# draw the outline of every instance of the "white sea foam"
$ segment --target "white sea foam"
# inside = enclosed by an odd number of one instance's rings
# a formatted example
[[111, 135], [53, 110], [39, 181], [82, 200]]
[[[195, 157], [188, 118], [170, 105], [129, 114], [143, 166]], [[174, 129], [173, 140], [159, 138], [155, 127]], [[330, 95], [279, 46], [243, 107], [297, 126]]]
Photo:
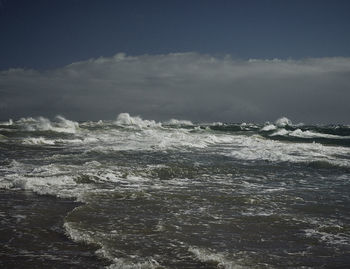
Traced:
[[290, 136], [305, 138], [320, 138], [339, 139], [350, 139], [350, 136], [340, 136], [336, 135], [319, 133], [306, 130], [307, 131], [303, 131], [299, 129], [297, 129], [289, 133]]
[[61, 198], [77, 198], [85, 191], [89, 189], [86, 185], [78, 187], [76, 183], [71, 176], [61, 176], [39, 177], [32, 177], [22, 176], [18, 174], [14, 174], [5, 176], [5, 181], [8, 185], [8, 189], [16, 189], [29, 190], [42, 195], [50, 195], [55, 196]]
[[191, 130], [180, 128], [175, 129], [173, 128], [167, 128], [140, 128], [135, 129], [131, 132], [126, 132], [114, 129], [101, 131], [95, 134], [89, 134], [89, 139], [98, 139], [98, 143], [85, 144], [89, 151], [93, 151], [106, 152], [124, 150], [165, 150], [169, 149], [186, 150], [190, 148], [205, 148], [215, 144], [226, 143], [231, 143], [234, 139], [232, 136], [223, 134], [214, 134], [207, 132], [194, 132]]
[[316, 161], [327, 162], [336, 165], [347, 167], [350, 167], [350, 160], [346, 158], [343, 159], [339, 158], [339, 155], [349, 156], [350, 152], [350, 148], [340, 147], [326, 146], [316, 143], [290, 143], [265, 139], [259, 136], [253, 136], [249, 137], [243, 136], [236, 136], [236, 141], [231, 145], [236, 147], [229, 155], [239, 159], [248, 160], [266, 160], [274, 162], [318, 162]]
[[[122, 258], [118, 258], [112, 255], [108, 248], [99, 241], [94, 239], [95, 235], [98, 238], [102, 238], [108, 236], [105, 234], [100, 234], [96, 235], [97, 231], [94, 233], [90, 233], [82, 231], [76, 227], [76, 223], [68, 222], [66, 221], [63, 226], [64, 226], [67, 236], [71, 238], [74, 241], [89, 244], [96, 245], [100, 248], [94, 253], [99, 256], [106, 259], [111, 260], [112, 264], [104, 268], [115, 269], [152, 269], [159, 268], [159, 263], [155, 259], [150, 257], [147, 261], [143, 262], [139, 262], [135, 263]], [[70, 214], [75, 211], [73, 210]]]
[[42, 137], [37, 137], [39, 138], [27, 138], [23, 139], [22, 143], [24, 144], [31, 145], [54, 145], [55, 143], [55, 141], [53, 140], [49, 140]]
[[88, 173], [88, 170], [80, 167], [81, 166], [65, 165], [62, 167], [54, 164], [38, 166], [27, 165], [14, 161], [7, 166], [0, 170], [0, 171], [5, 173], [0, 179], [0, 188], [9, 189], [16, 189], [29, 190], [42, 195], [50, 195], [62, 198], [75, 198], [82, 201], [84, 193], [95, 189], [89, 184], [78, 184], [75, 179], [77, 175], [83, 174], [84, 172]]

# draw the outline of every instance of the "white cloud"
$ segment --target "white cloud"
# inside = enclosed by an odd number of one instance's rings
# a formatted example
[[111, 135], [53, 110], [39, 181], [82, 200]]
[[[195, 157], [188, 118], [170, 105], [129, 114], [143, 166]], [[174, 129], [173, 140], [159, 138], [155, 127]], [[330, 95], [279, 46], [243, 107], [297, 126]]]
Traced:
[[229, 121], [229, 122], [274, 120], [282, 115], [286, 115], [296, 121], [313, 122], [349, 122], [350, 109], [348, 103], [350, 99], [350, 58], [326, 58], [295, 60], [235, 60], [228, 56], [222, 58], [194, 53], [173, 53], [175, 54], [157, 55], [127, 56], [118, 53], [114, 57], [93, 59], [74, 63], [58, 69], [39, 72], [35, 70], [12, 69], [0, 72], [0, 96], [1, 104], [0, 111], [2, 119], [33, 115], [53, 116], [58, 113], [74, 119], [111, 119], [121, 112], [127, 112], [158, 120], [174, 118], [183, 118], [196, 121]]

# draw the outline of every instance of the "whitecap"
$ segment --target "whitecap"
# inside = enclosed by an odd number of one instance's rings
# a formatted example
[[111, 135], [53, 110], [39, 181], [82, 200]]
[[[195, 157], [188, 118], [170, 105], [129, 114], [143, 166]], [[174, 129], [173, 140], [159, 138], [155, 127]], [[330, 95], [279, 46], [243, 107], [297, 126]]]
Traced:
[[[235, 142], [230, 144], [235, 148], [229, 155], [235, 158], [246, 160], [265, 160], [273, 162], [291, 162], [296, 163], [303, 162], [308, 163], [318, 161], [326, 162], [337, 166], [346, 167], [350, 167], [350, 161], [346, 158], [339, 158], [339, 155], [349, 156], [350, 152], [350, 149], [343, 147], [327, 146], [317, 143], [292, 143], [263, 139], [257, 136], [245, 137], [247, 136], [235, 136]], [[279, 132], [283, 133], [288, 132], [284, 129], [280, 129]]]
[[282, 117], [280, 118], [275, 121], [275, 125], [278, 127], [292, 126], [290, 125], [292, 125], [292, 121], [289, 119], [285, 117]]
[[233, 261], [228, 260], [223, 253], [213, 253], [213, 252], [206, 249], [193, 247], [189, 247], [188, 251], [192, 253], [197, 259], [203, 262], [213, 262], [217, 263], [217, 267], [219, 268], [232, 269], [242, 269], [247, 267], [245, 267], [240, 265]]
[[306, 130], [304, 131], [300, 129], [296, 129], [292, 131], [289, 131], [283, 128], [279, 129], [275, 132], [269, 135], [272, 136], [286, 136], [302, 138], [318, 138], [337, 139], [349, 139], [350, 137], [350, 136], [341, 136], [329, 134], [325, 134], [311, 131], [310, 130]]
[[117, 118], [115, 122], [115, 124], [123, 126], [135, 126], [140, 128], [151, 127], [161, 127], [161, 123], [158, 123], [153, 120], [143, 120], [141, 117], [137, 116], [130, 116], [130, 114], [128, 113], [120, 113]]
[[0, 122], [0, 125], [6, 126], [10, 126], [13, 125], [13, 121], [14, 120], [10, 119], [6, 122]]
[[194, 124], [191, 121], [185, 120], [170, 119], [169, 121], [164, 122], [164, 124], [169, 125], [179, 126], [183, 125], [184, 126], [190, 126]]
[[269, 135], [272, 136], [284, 136], [289, 134], [290, 132], [283, 128], [281, 129], [279, 129], [275, 132]]
[[76, 133], [80, 125], [76, 122], [68, 120], [61, 116], [56, 116], [56, 121], [51, 121], [48, 119], [44, 117], [32, 118], [33, 117], [26, 118], [22, 118], [15, 123], [17, 123], [21, 126], [23, 126], [26, 130], [31, 131], [50, 131], [68, 133]]
[[54, 145], [55, 143], [55, 141], [53, 140], [49, 140], [42, 137], [37, 137], [39, 138], [29, 138], [23, 139], [22, 143], [28, 145]]
[[265, 126], [261, 128], [261, 131], [270, 131], [275, 130], [278, 128], [273, 124], [269, 124], [265, 125]]

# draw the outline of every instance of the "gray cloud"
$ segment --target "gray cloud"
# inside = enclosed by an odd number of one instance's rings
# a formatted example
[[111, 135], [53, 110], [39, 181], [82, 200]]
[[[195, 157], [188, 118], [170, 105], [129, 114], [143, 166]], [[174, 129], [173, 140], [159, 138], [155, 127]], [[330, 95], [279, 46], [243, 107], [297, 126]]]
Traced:
[[0, 72], [0, 111], [2, 119], [41, 115], [49, 117], [60, 114], [73, 119], [114, 119], [119, 112], [127, 112], [158, 120], [173, 118], [179, 118], [197, 121], [213, 121], [234, 122], [249, 121], [260, 122], [286, 116], [295, 121], [311, 123], [328, 123], [332, 122], [349, 123], [350, 107], [348, 103], [350, 99], [350, 58], [326, 58], [295, 60], [235, 60], [230, 57], [215, 57], [193, 53], [180, 53], [180, 54], [129, 56], [118, 54], [113, 57], [93, 59], [74, 63], [55, 70], [39, 71], [34, 70], [12, 69]]

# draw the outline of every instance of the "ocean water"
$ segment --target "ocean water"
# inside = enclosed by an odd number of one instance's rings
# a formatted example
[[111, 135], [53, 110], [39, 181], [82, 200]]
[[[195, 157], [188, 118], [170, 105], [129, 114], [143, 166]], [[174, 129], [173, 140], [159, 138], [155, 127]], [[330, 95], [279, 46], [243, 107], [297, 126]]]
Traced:
[[59, 116], [54, 119], [38, 118], [25, 118], [0, 123], [0, 240], [0, 267], [5, 268], [219, 268], [350, 268], [350, 126], [339, 125], [313, 126], [293, 123], [285, 117], [273, 123], [253, 124], [193, 123], [189, 121], [173, 120], [162, 122], [146, 120], [122, 112], [115, 121], [75, 122]]

